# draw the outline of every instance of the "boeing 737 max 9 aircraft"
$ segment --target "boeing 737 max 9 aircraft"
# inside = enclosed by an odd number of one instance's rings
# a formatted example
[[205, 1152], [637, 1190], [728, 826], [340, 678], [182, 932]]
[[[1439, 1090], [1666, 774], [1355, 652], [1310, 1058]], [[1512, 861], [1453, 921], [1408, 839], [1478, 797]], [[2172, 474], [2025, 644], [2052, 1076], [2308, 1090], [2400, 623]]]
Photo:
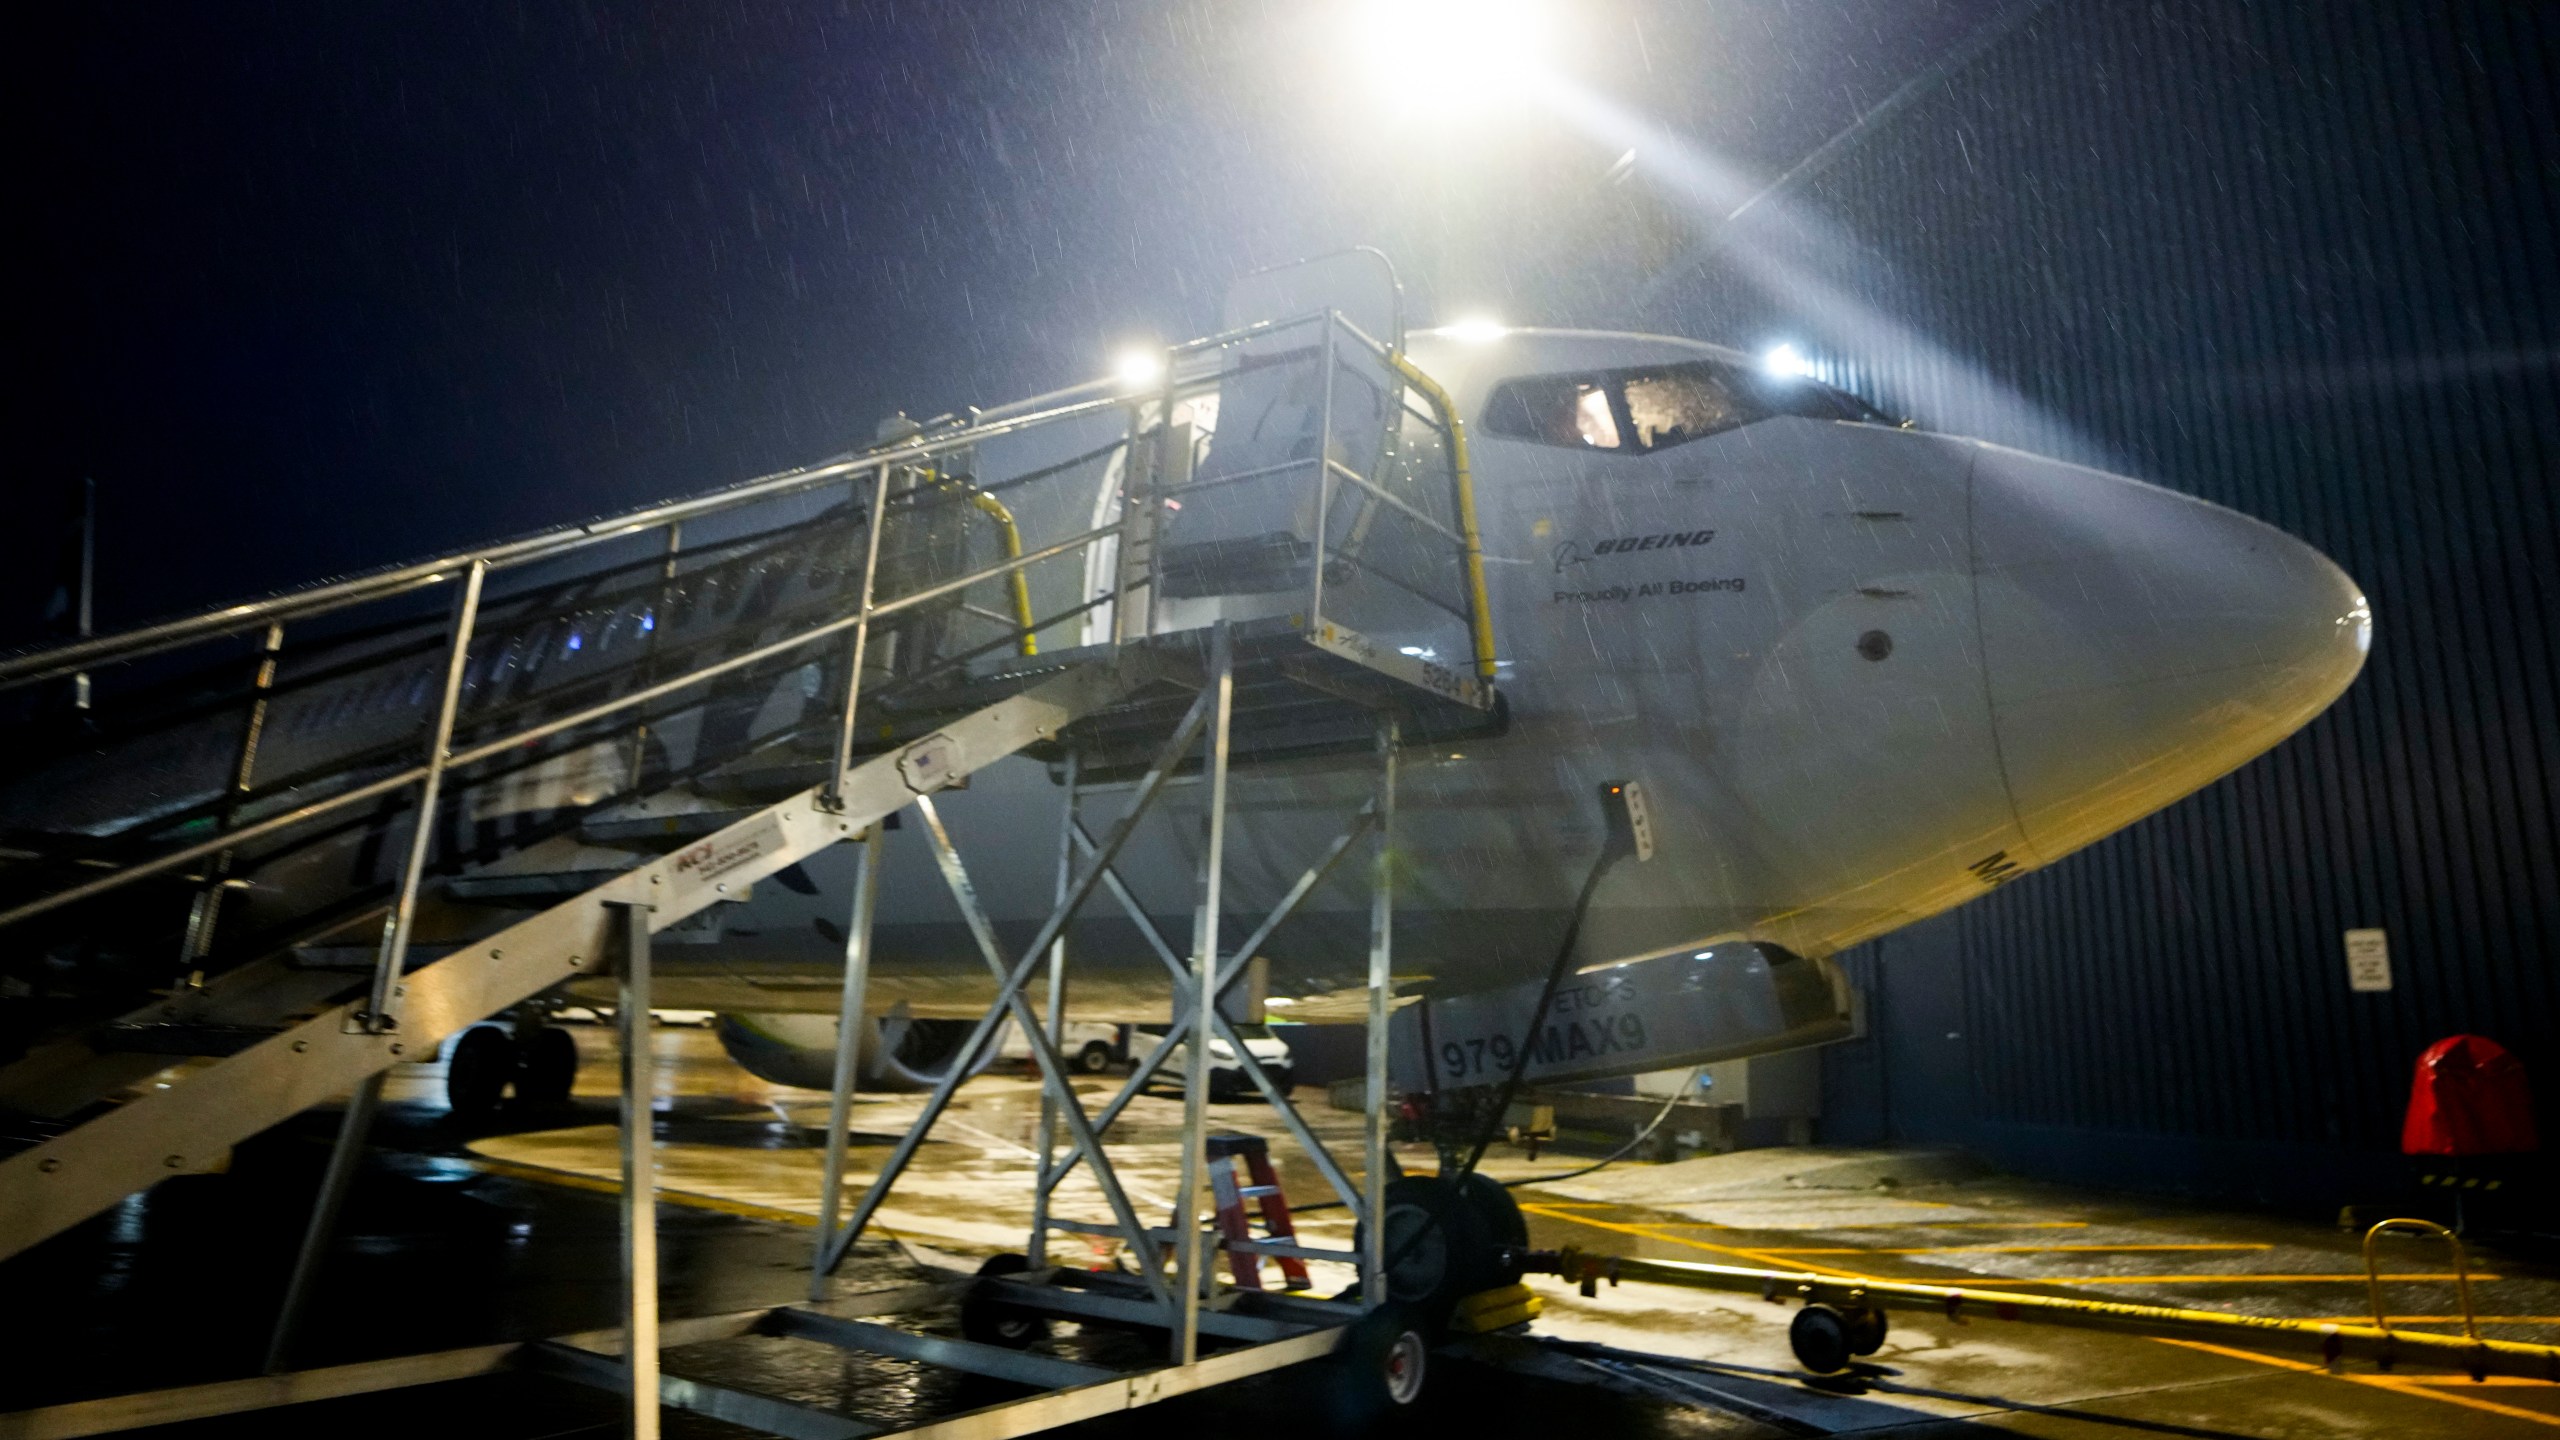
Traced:
[[[2137, 480], [1895, 423], [1849, 395], [1702, 343], [1640, 334], [1466, 328], [1413, 335], [1409, 354], [1452, 393], [1470, 431], [1508, 730], [1415, 754], [1400, 778], [1396, 967], [1403, 985], [1458, 992], [1524, 981], [1545, 971], [1601, 837], [1595, 785], [1639, 778], [1653, 807], [1656, 859], [1611, 872], [1596, 894], [1574, 958], [1583, 968], [1748, 938], [1815, 959], [1942, 911], [2138, 820], [2260, 755], [2326, 708], [2357, 675], [2370, 641], [2370, 612], [2352, 579], [2310, 546], [2247, 516]], [[666, 993], [725, 1011], [833, 1011], [852, 859], [810, 865], [812, 894], [764, 886]], [[952, 1024], [902, 1028], [906, 1054], [926, 1059], [983, 1007], [988, 982], [920, 840], [890, 838], [871, 991], [874, 1007]], [[1050, 893], [1057, 788], [1039, 766], [1012, 762], [940, 803], [973, 855], [1010, 940], [1026, 939]], [[1366, 776], [1311, 762], [1238, 772], [1230, 863], [1236, 891], [1276, 896], [1359, 797]], [[1317, 895], [1267, 947], [1274, 1016], [1352, 1018], [1366, 952], [1366, 891], [1351, 883]], [[1162, 1018], [1164, 974], [1129, 925], [1098, 912], [1075, 929], [1073, 1011], [1089, 1018]], [[824, 1086], [834, 1042], [831, 1015], [734, 1014], [722, 1028], [733, 1055], [773, 1079]], [[1134, 840], [1119, 869], [1166, 935], [1187, 936], [1197, 853], [1190, 827], [1160, 827]], [[915, 1083], [883, 1052], [865, 1083]]]
[[[2133, 479], [1900, 424], [1846, 393], [1700, 342], [1640, 334], [1457, 326], [1403, 338], [1409, 362], [1443, 391], [1470, 449], [1492, 655], [1451, 654], [1447, 627], [1402, 629], [1385, 602], [1351, 626], [1417, 663], [1489, 680], [1501, 700], [1489, 723], [1404, 752], [1392, 838], [1395, 970], [1402, 991], [1462, 995], [1537, 980], [1553, 961], [1604, 835], [1596, 786], [1636, 779], [1650, 801], [1655, 857], [1602, 878], [1568, 958], [1582, 968], [1747, 942], [1811, 962], [1963, 902], [2148, 815], [2264, 752], [2329, 706], [2361, 668], [2372, 620], [2354, 582], [2314, 549], [2252, 518]], [[493, 597], [468, 663], [444, 681], [440, 609], [371, 629], [320, 630], [314, 657], [257, 679], [246, 742], [180, 687], [163, 728], [71, 742], [0, 786], [0, 818], [44, 866], [143, 817], [175, 840], [365, 785], [407, 763], [438, 684], [459, 685], [474, 734], [588, 694], [580, 675], [638, 675], [845, 611], [868, 491], [776, 490], [807, 509], [744, 539], [693, 524], [683, 549]], [[1403, 380], [1315, 388], [1306, 341], [1271, 338], [1200, 350], [1184, 388], [1093, 410], [1034, 455], [989, 426], [976, 477], [920, 468], [901, 501], [939, 497], [1037, 535], [1097, 535], [1119, 521], [1129, 455], [1182, 443], [1188, 480], [1164, 510], [1167, 569], [1142, 618], [1118, 613], [1115, 539], [1060, 550], [1011, 590], [1041, 650], [1294, 616], [1310, 580], [1297, 490], [1241, 483], [1310, 466], [1314, 434], [1369, 436], [1337, 469], [1365, 475], [1395, 462]], [[419, 945], [478, 934], [460, 904], [546, 906], [644, 858], [597, 842], [593, 808], [609, 797], [713, 784], [750, 734], [834, 730], [842, 663], [809, 649], [606, 740], [452, 780], [432, 855], [447, 886], [419, 916]], [[857, 855], [837, 844], [661, 938], [658, 1004], [719, 1011], [731, 1054], [769, 1079], [826, 1084]], [[289, 948], [302, 968], [368, 969], [412, 830], [389, 798], [203, 883], [176, 972]], [[994, 987], [920, 835], [886, 835], [862, 1084], [912, 1087], [940, 1074]], [[1062, 785], [1056, 755], [1004, 759], [935, 798], [1006, 944], [1027, 944], [1055, 895]], [[1233, 778], [1226, 895], [1238, 914], [1279, 897], [1371, 791], [1371, 772], [1336, 753], [1239, 768]], [[1366, 982], [1368, 886], [1338, 872], [1261, 948], [1258, 986], [1295, 1018], [1337, 1015]], [[1076, 1019], [1162, 1019], [1168, 974], [1127, 917], [1096, 902], [1068, 929]], [[1230, 297], [1229, 331], [1329, 308], [1397, 345], [1393, 280], [1352, 264], [1295, 269]], [[1142, 825], [1115, 869], [1162, 934], [1189, 936], [1199, 855], [1197, 826]], [[95, 917], [32, 933], [54, 975], [134, 973], [181, 948], [111, 953]], [[1009, 618], [980, 603], [883, 627], [867, 663], [892, 676], [953, 625]], [[1397, 591], [1383, 567], [1326, 564], [1325, 616]], [[0, 1104], [41, 1115], [105, 1084], [55, 1094], [48, 1060], [0, 1087]], [[1349, 276], [1353, 297], [1290, 288]], [[1107, 820], [1113, 777], [1084, 802]], [[1316, 553], [1354, 557], [1356, 534]]]

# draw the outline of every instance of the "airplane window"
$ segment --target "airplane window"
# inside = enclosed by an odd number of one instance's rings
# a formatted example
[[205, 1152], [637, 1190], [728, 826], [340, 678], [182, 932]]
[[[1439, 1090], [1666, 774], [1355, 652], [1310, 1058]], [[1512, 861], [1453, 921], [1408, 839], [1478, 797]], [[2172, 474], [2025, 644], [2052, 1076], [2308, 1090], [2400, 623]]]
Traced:
[[1577, 435], [1585, 444], [1602, 449], [1616, 449], [1621, 447], [1620, 433], [1606, 391], [1596, 386], [1585, 386], [1577, 397], [1575, 407], [1575, 427]]
[[1894, 426], [1902, 423], [1851, 394], [1806, 377], [1771, 374], [1762, 370], [1744, 373], [1744, 379], [1754, 400], [1772, 413], [1819, 419]]
[[1483, 424], [1492, 433], [1566, 448], [1614, 450], [1626, 449], [1606, 384], [1597, 377], [1547, 376], [1511, 381], [1498, 388], [1487, 407]]
[[1887, 425], [1900, 423], [1852, 395], [1806, 377], [1771, 375], [1756, 369], [1703, 360], [1582, 375], [1525, 377], [1501, 384], [1489, 400], [1480, 424], [1493, 434], [1564, 448], [1654, 453], [1776, 415]]
[[1760, 417], [1760, 412], [1734, 392], [1724, 367], [1705, 363], [1690, 363], [1627, 375], [1621, 380], [1626, 407], [1641, 449], [1651, 451], [1665, 449], [1742, 425]]

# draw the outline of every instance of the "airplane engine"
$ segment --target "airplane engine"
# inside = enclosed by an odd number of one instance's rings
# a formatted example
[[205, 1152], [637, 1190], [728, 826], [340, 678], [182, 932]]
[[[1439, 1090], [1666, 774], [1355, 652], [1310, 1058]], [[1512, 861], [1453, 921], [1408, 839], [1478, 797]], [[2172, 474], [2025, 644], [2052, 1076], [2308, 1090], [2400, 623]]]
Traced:
[[[717, 1017], [716, 1034], [731, 1059], [759, 1078], [775, 1084], [818, 1090], [832, 1088], [838, 1023], [834, 1015], [807, 1013], [723, 1013]], [[858, 1089], [870, 1092], [904, 1092], [928, 1090], [945, 1078], [975, 1023], [961, 1020], [915, 1019], [894, 1015], [864, 1019], [858, 1047]], [[977, 1067], [982, 1068], [992, 1056], [992, 1046]]]

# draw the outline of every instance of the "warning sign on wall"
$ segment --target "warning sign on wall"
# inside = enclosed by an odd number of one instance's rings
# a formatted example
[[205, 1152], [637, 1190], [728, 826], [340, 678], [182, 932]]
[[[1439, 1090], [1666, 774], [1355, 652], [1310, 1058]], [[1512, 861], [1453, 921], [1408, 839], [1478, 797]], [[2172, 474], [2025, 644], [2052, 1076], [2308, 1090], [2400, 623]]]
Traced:
[[2350, 929], [2343, 934], [2351, 990], [2359, 992], [2386, 992], [2393, 988], [2386, 930], [2378, 929]]

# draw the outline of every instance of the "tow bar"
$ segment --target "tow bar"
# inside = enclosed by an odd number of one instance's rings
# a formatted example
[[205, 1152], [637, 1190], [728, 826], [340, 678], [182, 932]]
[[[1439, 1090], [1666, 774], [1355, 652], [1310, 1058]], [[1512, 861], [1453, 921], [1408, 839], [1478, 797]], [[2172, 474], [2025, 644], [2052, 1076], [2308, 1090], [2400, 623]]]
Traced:
[[1875, 1353], [1886, 1339], [1886, 1303], [1939, 1310], [1957, 1324], [1986, 1319], [2163, 1336], [2204, 1337], [2249, 1347], [2311, 1354], [2332, 1367], [2350, 1359], [2371, 1361], [2384, 1372], [2404, 1364], [2467, 1373], [2475, 1382], [2496, 1375], [2560, 1382], [2560, 1347], [2480, 1338], [2471, 1316], [2467, 1260], [2458, 1237], [2431, 1222], [2394, 1219], [2375, 1225], [2366, 1238], [2367, 1276], [2373, 1275], [2373, 1242], [2389, 1230], [2412, 1230], [2446, 1239], [2454, 1248], [2467, 1334], [2457, 1337], [2392, 1330], [2383, 1316], [2377, 1282], [2371, 1288], [2376, 1317], [2372, 1325], [2256, 1317], [2229, 1313], [1698, 1263], [1588, 1254], [1575, 1248], [1526, 1252], [1519, 1257], [1524, 1271], [1558, 1275], [1578, 1282], [1583, 1296], [1595, 1296], [1600, 1283], [1628, 1281], [1759, 1294], [1773, 1304], [1799, 1299], [1803, 1307], [1790, 1325], [1790, 1342], [1799, 1361], [1819, 1375], [1839, 1372], [1856, 1356]]

